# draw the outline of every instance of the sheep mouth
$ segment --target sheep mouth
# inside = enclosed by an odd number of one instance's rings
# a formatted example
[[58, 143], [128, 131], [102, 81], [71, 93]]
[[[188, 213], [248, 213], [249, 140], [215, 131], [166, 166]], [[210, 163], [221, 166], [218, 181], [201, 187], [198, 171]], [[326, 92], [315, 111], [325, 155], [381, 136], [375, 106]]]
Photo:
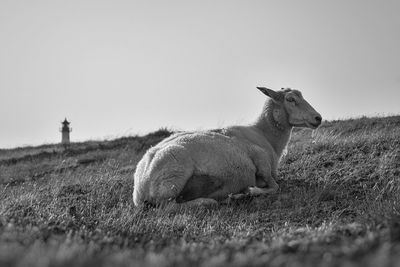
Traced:
[[318, 123], [313, 123], [305, 121], [302, 123], [296, 124], [292, 124], [292, 126], [297, 127], [304, 127], [308, 128], [315, 129], [319, 127], [321, 123], [317, 122]]
[[321, 123], [308, 123], [310, 127], [310, 128], [315, 129], [319, 127]]

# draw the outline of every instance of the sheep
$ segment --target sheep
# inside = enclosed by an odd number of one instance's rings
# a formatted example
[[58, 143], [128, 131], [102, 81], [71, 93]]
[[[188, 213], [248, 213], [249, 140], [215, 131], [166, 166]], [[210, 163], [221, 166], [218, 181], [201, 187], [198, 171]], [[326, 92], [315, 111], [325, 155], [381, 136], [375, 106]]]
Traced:
[[241, 196], [248, 194], [255, 196], [274, 193], [279, 189], [276, 180], [279, 161], [289, 141], [293, 127], [305, 127], [316, 129], [321, 123], [322, 117], [302, 96], [300, 91], [288, 88], [277, 91], [263, 87], [256, 87], [269, 98], [265, 103], [261, 114], [254, 123], [247, 126], [233, 126], [221, 129], [192, 132], [183, 132], [172, 135], [147, 151], [138, 164], [134, 174], [134, 180], [133, 201], [136, 206], [142, 206], [146, 203], [152, 204], [173, 203], [177, 205], [216, 205], [220, 201], [232, 196]]

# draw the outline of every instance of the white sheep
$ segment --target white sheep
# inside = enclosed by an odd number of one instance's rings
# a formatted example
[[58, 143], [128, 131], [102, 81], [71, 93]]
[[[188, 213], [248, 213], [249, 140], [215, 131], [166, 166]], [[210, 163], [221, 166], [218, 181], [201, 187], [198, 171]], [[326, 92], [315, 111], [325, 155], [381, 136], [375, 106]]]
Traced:
[[202, 205], [215, 204], [231, 195], [240, 195], [245, 192], [253, 195], [268, 194], [277, 191], [278, 187], [276, 181], [278, 164], [281, 156], [290, 138], [293, 127], [307, 127], [315, 129], [320, 125], [322, 120], [321, 116], [302, 96], [300, 91], [287, 88], [279, 91], [275, 91], [264, 87], [256, 87], [270, 98], [265, 104], [261, 114], [254, 124], [247, 126], [234, 126], [217, 130], [178, 133], [164, 140], [148, 150], [138, 164], [134, 176], [134, 183], [133, 200], [135, 205], [139, 206], [145, 203], [155, 204], [169, 202], [192, 205]]

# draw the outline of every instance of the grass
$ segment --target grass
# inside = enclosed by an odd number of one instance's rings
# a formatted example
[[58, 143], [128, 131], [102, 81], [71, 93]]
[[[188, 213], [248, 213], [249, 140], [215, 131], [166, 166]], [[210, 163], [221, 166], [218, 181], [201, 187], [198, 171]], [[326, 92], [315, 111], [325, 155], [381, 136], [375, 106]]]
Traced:
[[362, 118], [324, 123], [317, 131], [295, 129], [286, 155], [282, 160], [279, 172], [279, 193], [270, 196], [245, 199], [224, 204], [217, 208], [173, 211], [158, 209], [138, 210], [132, 204], [133, 174], [136, 165], [147, 148], [171, 134], [166, 129], [141, 137], [126, 137], [110, 141], [75, 143], [68, 148], [52, 145], [0, 151], [0, 266], [229, 266], [396, 266], [400, 260], [400, 116], [382, 118]]

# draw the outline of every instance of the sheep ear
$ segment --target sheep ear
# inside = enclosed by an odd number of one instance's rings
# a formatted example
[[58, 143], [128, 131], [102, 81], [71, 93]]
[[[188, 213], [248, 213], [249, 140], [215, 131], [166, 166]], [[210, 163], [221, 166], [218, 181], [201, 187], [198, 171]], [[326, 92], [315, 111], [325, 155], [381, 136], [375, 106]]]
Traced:
[[281, 102], [282, 100], [282, 96], [277, 92], [271, 89], [264, 87], [257, 87], [257, 89], [258, 89], [266, 95], [270, 97], [273, 100], [277, 102]]

